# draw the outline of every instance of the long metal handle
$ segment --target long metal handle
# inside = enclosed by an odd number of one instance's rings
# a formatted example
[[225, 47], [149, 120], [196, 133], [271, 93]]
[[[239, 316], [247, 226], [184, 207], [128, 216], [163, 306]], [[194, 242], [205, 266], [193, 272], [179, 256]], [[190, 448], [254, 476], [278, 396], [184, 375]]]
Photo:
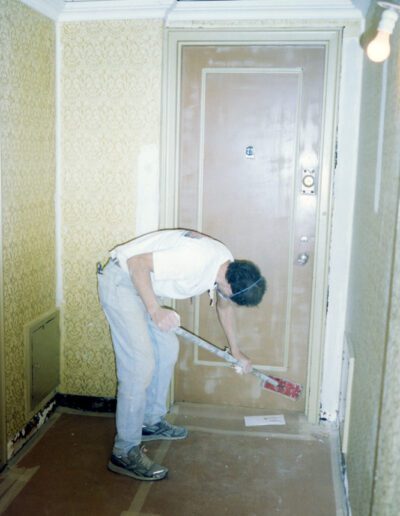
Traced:
[[[207, 350], [226, 361], [232, 364], [241, 367], [240, 361], [236, 360], [231, 354], [224, 350], [223, 350], [181, 327], [178, 327], [174, 332], [179, 336], [181, 336], [185, 339]], [[279, 385], [279, 382], [260, 371], [253, 368], [250, 372], [255, 376], [272, 385], [276, 387]]]

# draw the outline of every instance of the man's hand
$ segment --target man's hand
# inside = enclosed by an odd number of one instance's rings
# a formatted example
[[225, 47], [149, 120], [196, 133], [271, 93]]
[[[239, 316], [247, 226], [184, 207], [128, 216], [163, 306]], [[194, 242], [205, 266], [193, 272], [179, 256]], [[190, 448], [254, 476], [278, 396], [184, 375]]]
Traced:
[[143, 253], [145, 254], [135, 255], [127, 260], [128, 269], [134, 284], [154, 323], [163, 331], [169, 331], [177, 328], [180, 324], [180, 317], [176, 312], [170, 309], [160, 306], [154, 292], [151, 280], [151, 274], [154, 270], [153, 257], [153, 253]]
[[252, 364], [251, 360], [243, 353], [238, 349], [234, 351], [231, 351], [233, 357], [240, 362], [240, 366], [242, 367], [244, 373], [250, 373], [253, 367]]
[[158, 307], [153, 311], [150, 314], [153, 321], [162, 331], [170, 331], [175, 329], [180, 326], [180, 318], [178, 313], [170, 309], [162, 307]]

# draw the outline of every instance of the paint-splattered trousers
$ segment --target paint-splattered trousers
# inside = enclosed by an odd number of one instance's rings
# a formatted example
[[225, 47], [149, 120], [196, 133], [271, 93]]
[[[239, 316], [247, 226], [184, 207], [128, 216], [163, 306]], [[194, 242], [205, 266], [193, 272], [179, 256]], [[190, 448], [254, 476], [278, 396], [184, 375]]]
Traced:
[[115, 353], [118, 384], [116, 422], [117, 431], [114, 446], [113, 453], [125, 455], [133, 447], [141, 442], [142, 426], [155, 424], [167, 413], [166, 402], [175, 363], [178, 355], [178, 340], [174, 332], [163, 332], [154, 324], [133, 284], [129, 274], [124, 271], [111, 259], [103, 269], [98, 271], [98, 282], [99, 298], [109, 324]]

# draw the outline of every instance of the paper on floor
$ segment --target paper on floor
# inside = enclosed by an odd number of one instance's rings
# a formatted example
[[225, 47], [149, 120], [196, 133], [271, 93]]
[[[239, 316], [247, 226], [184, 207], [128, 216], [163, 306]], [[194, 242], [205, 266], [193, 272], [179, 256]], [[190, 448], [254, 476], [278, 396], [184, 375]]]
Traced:
[[275, 425], [285, 425], [285, 419], [283, 415], [266, 415], [264, 416], [245, 416], [244, 418], [246, 427], [251, 426]]

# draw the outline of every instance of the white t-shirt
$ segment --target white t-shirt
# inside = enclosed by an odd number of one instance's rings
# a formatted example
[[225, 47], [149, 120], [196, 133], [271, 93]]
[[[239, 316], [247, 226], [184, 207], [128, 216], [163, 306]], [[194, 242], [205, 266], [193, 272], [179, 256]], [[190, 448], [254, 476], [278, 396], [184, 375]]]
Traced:
[[111, 257], [117, 259], [122, 269], [128, 272], [127, 261], [132, 256], [147, 253], [153, 253], [153, 265], [154, 271], [151, 275], [153, 290], [157, 296], [175, 299], [183, 299], [198, 295], [214, 288], [217, 274], [220, 266], [227, 261], [233, 261], [233, 256], [224, 244], [207, 236], [191, 236], [191, 231], [180, 230], [164, 230], [153, 232], [116, 247], [111, 252]]

